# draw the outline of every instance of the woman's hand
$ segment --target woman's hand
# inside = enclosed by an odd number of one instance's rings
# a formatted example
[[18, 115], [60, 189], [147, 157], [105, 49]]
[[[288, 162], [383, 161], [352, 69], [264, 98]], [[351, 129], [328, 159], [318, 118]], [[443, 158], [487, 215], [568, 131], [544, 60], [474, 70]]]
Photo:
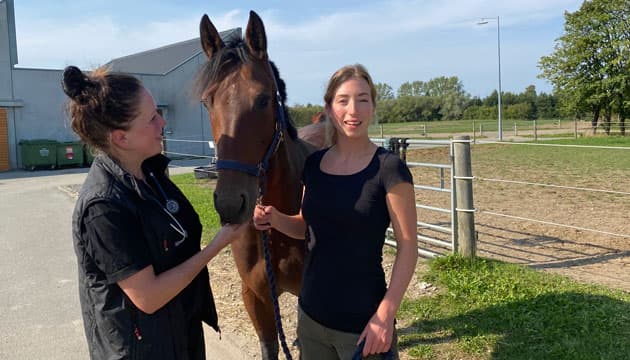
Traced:
[[224, 224], [219, 230], [213, 239], [212, 242], [213, 245], [220, 250], [229, 244], [235, 238], [235, 234], [242, 228], [242, 224]]
[[371, 354], [375, 354], [384, 353], [390, 350], [393, 338], [395, 314], [389, 309], [387, 305], [382, 302], [377, 311], [371, 318], [361, 334], [357, 343], [358, 346], [365, 338], [365, 343], [363, 351], [363, 357], [366, 357]]
[[275, 209], [273, 206], [256, 205], [253, 216], [253, 221], [254, 227], [258, 230], [267, 230], [272, 228], [272, 220]]

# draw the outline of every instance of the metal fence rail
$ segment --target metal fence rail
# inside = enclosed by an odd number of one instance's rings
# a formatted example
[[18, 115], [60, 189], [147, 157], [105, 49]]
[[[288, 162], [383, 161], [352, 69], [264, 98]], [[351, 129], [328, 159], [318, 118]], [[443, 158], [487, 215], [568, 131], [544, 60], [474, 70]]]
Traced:
[[[630, 234], [621, 232], [609, 231], [602, 229], [598, 229], [586, 226], [579, 226], [553, 221], [544, 220], [500, 212], [484, 210], [483, 205], [479, 212], [481, 214], [524, 222], [535, 223], [549, 226], [588, 232], [601, 235], [630, 239]], [[615, 190], [563, 185], [548, 183], [517, 180], [479, 177], [475, 177], [475, 181], [482, 182], [502, 183], [532, 187], [537, 187], [550, 188], [562, 190], [574, 191], [625, 196], [630, 196], [630, 192]], [[517, 143], [513, 142], [478, 141], [477, 144], [495, 144], [519, 146], [536, 146], [559, 147], [579, 149], [594, 149], [617, 150], [623, 151], [630, 150], [630, 147], [612, 146], [571, 145], [567, 144]]]
[[[410, 168], [421, 167], [439, 170], [440, 186], [422, 185], [414, 185], [414, 190], [421, 191], [432, 191], [450, 194], [450, 207], [446, 208], [416, 203], [417, 208], [449, 215], [450, 226], [442, 226], [417, 220], [417, 227], [418, 255], [426, 257], [434, 257], [444, 254], [436, 249], [427, 248], [427, 245], [455, 252], [458, 237], [457, 224], [456, 191], [453, 190], [455, 185], [453, 146], [454, 141], [448, 140], [404, 140], [404, 146], [401, 156], [404, 160], [407, 148], [420, 148], [449, 146], [450, 164], [418, 162], [406, 162]], [[166, 142], [183, 143], [206, 143], [212, 148], [212, 141], [177, 139], [165, 138], [164, 154], [195, 158], [208, 158], [211, 166], [217, 159], [212, 155], [201, 155], [181, 152], [169, 151]], [[450, 241], [429, 236], [423, 233], [424, 229], [446, 234], [450, 237]], [[387, 230], [387, 236], [385, 243], [392, 246], [396, 246], [393, 234], [393, 230], [390, 226]], [[390, 139], [378, 138], [372, 138], [373, 142], [382, 144], [391, 150], [390, 145]], [[206, 171], [216, 173], [216, 169]], [[462, 141], [470, 143], [468, 139]], [[448, 181], [449, 187], [445, 187]], [[459, 211], [469, 211], [464, 209]], [[196, 167], [195, 172], [199, 171]]]

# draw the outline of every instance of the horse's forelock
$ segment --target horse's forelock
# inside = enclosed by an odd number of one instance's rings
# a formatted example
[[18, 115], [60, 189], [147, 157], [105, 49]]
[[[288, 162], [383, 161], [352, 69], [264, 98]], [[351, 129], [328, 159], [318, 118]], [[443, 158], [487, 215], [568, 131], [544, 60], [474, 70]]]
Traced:
[[[246, 49], [245, 44], [242, 39], [227, 41], [225, 46], [203, 65], [198, 74], [196, 79], [194, 88], [197, 98], [202, 99], [215, 91], [220, 81], [236, 68], [252, 60], [251, 56]], [[285, 82], [280, 76], [277, 66], [271, 61], [269, 61], [278, 89], [285, 116], [287, 120], [287, 132], [292, 139], [297, 139], [297, 131], [289, 115], [288, 109], [286, 105], [287, 95]]]
[[216, 89], [216, 85], [232, 71], [241, 64], [248, 62], [249, 58], [243, 46], [244, 44], [242, 40], [231, 40], [201, 67], [197, 75], [194, 88], [195, 95], [202, 100], [204, 96]]

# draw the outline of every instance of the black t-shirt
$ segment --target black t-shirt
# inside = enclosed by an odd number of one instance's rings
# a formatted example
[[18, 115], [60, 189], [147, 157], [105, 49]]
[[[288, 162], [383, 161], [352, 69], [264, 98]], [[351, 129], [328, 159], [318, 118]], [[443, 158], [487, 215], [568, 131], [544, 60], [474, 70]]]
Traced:
[[327, 150], [316, 151], [306, 161], [303, 176], [305, 191], [302, 207], [302, 214], [308, 226], [308, 251], [299, 302], [303, 310], [312, 318], [325, 326], [345, 332], [360, 333], [376, 310], [386, 291], [386, 285], [382, 262], [382, 250], [386, 230], [390, 222], [386, 201], [386, 194], [394, 186], [402, 182], [412, 183], [412, 176], [406, 165], [394, 154], [379, 146], [367, 167], [357, 173], [349, 175], [335, 175], [324, 173], [320, 168], [321, 160]]

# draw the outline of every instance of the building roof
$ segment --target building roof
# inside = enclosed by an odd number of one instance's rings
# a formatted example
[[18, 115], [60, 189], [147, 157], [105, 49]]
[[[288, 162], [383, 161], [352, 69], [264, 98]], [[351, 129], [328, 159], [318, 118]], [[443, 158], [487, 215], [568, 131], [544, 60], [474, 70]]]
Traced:
[[[129, 73], [163, 75], [171, 71], [198, 54], [202, 51], [200, 37], [184, 41], [149, 50], [114, 59], [106, 64], [114, 71], [124, 72]], [[220, 35], [225, 42], [237, 38], [241, 38], [241, 28], [236, 28], [220, 32]]]

